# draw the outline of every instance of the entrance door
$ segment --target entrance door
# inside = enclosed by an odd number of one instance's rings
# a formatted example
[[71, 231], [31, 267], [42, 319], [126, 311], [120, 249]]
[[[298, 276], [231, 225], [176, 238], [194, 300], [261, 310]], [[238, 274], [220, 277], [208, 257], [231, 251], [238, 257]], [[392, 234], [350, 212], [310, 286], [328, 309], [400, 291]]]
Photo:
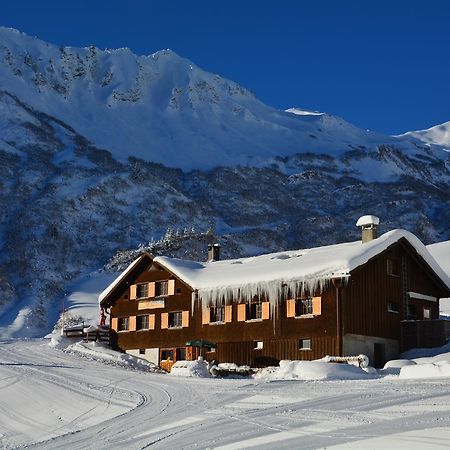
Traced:
[[385, 360], [385, 344], [381, 343], [374, 343], [374, 357], [373, 366], [376, 368], [382, 368], [384, 365], [386, 361]]

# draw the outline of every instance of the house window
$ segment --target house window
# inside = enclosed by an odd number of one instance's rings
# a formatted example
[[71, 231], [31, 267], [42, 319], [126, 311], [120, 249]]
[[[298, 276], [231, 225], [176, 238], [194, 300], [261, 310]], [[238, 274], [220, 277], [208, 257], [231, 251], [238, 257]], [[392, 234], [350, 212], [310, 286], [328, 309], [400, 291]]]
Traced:
[[254, 349], [257, 350], [262, 350], [263, 348], [263, 341], [255, 341], [254, 345]]
[[426, 307], [424, 307], [423, 310], [423, 319], [431, 319], [431, 309]]
[[210, 323], [219, 322], [224, 322], [225, 320], [225, 306], [223, 305], [215, 305], [217, 306], [212, 306], [210, 309]]
[[395, 276], [399, 277], [400, 275], [400, 264], [398, 259], [387, 259], [387, 274], [393, 276]]
[[149, 315], [138, 315], [136, 319], [136, 330], [148, 330], [149, 328]]
[[171, 328], [175, 328], [182, 327], [182, 314], [181, 310], [176, 312], [170, 312], [168, 315], [168, 327]]
[[145, 355], [145, 349], [139, 349], [139, 354], [141, 355]]
[[295, 315], [296, 317], [304, 315], [312, 315], [313, 313], [313, 299], [311, 298], [306, 298], [302, 299], [296, 299], [295, 302]]
[[299, 342], [299, 349], [302, 350], [311, 350], [311, 339], [300, 339]]
[[164, 349], [162, 350], [161, 351], [161, 360], [167, 360], [169, 359], [173, 360], [173, 349]]
[[129, 317], [120, 317], [122, 318], [118, 318], [118, 331], [128, 331], [129, 327]]
[[155, 283], [155, 295], [156, 297], [160, 296], [164, 296], [168, 295], [168, 281], [159, 281]]
[[399, 313], [398, 304], [395, 302], [389, 302], [387, 308], [388, 312], [395, 313]]
[[186, 357], [187, 355], [186, 348], [184, 347], [180, 348], [177, 348], [176, 351], [176, 360], [178, 361], [183, 360], [184, 362], [187, 358]]
[[136, 298], [148, 298], [148, 283], [145, 283], [141, 284], [137, 284], [136, 289]]
[[251, 320], [262, 319], [262, 304], [260, 300], [258, 299], [253, 299], [251, 303], [246, 304], [246, 320]]
[[176, 290], [176, 294], [181, 294], [182, 290], [181, 287], [177, 287]]
[[407, 309], [407, 318], [410, 319], [415, 319], [417, 315], [416, 308], [416, 306], [412, 304], [408, 304]]

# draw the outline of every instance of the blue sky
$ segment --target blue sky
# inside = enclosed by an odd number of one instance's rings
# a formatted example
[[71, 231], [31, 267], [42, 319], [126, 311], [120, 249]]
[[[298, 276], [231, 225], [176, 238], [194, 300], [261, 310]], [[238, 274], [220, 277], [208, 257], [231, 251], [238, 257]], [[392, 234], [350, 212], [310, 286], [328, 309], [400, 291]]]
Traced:
[[231, 79], [250, 89], [265, 103], [283, 109], [294, 106], [334, 113], [361, 127], [393, 134], [427, 127], [450, 120], [450, 2], [431, 0], [420, 2], [413, 0], [383, 1], [324, 0], [320, 2], [297, 0], [216, 2], [212, 1], [91, 0], [85, 1], [16, 0], [2, 4], [1, 24], [15, 28], [58, 45], [84, 46], [94, 44], [102, 48], [129, 47], [138, 54], [148, 54], [164, 48], [170, 48], [205, 69]]

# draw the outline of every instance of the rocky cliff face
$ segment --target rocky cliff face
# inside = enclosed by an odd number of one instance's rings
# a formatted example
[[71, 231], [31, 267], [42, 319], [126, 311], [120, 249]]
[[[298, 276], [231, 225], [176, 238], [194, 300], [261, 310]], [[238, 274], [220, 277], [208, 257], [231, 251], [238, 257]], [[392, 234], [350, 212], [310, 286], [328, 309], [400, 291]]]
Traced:
[[[232, 82], [206, 72], [168, 50], [138, 58], [128, 50], [102, 51], [93, 47], [86, 49], [58, 48], [10, 29], [0, 29], [0, 249], [1, 324], [13, 324], [0, 330], [3, 335], [33, 335], [48, 327], [69, 283], [80, 274], [101, 267], [117, 250], [131, 248], [163, 235], [170, 226], [174, 231], [192, 227], [203, 232], [212, 228], [223, 247], [225, 257], [332, 243], [359, 238], [354, 224], [358, 216], [368, 212], [382, 217], [382, 231], [401, 226], [415, 233], [427, 243], [449, 238], [450, 162], [445, 148], [409, 136], [389, 137], [359, 129], [334, 116], [297, 110], [278, 111], [259, 102], [252, 93]], [[191, 245], [189, 256], [203, 252], [203, 245]]]

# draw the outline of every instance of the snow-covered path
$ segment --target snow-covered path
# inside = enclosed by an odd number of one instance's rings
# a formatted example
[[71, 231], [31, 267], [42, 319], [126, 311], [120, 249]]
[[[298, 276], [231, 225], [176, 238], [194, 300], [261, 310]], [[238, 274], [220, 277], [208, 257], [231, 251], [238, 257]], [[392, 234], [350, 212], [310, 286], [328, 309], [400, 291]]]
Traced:
[[51, 348], [42, 340], [26, 341], [0, 341], [0, 448], [28, 447], [48, 449], [121, 449], [166, 448], [176, 449], [221, 448], [293, 448], [312, 449], [337, 446], [341, 448], [420, 448], [448, 448], [450, 440], [450, 379], [420, 380], [402, 380], [395, 377], [362, 381], [290, 382], [286, 381], [268, 382], [249, 380], [188, 379], [124, 369], [79, 357]]

